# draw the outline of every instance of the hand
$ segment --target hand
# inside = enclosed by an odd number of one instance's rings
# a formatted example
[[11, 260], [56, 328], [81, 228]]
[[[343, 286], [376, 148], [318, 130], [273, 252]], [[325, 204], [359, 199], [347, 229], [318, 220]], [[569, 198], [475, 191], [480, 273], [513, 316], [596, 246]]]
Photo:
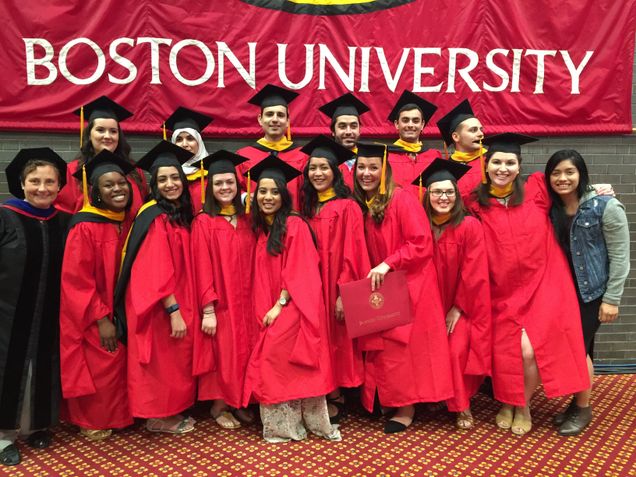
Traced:
[[118, 345], [116, 335], [116, 328], [108, 316], [107, 316], [97, 321], [98, 328], [100, 337], [101, 345], [104, 349], [110, 352], [116, 352]]
[[615, 192], [611, 184], [594, 184], [593, 187], [597, 194], [603, 196], [608, 196], [615, 197]]
[[174, 338], [180, 339], [186, 336], [187, 328], [185, 322], [182, 317], [180, 309], [170, 314], [171, 328], [172, 332], [170, 336]]
[[202, 331], [206, 334], [213, 336], [215, 335], [217, 326], [217, 322], [216, 317], [214, 313], [204, 313], [202, 321]]
[[264, 326], [270, 326], [277, 318], [280, 314], [282, 310], [282, 306], [278, 303], [277, 303], [268, 311], [263, 319], [263, 322]]
[[371, 270], [367, 276], [367, 278], [371, 278], [371, 287], [372, 291], [379, 289], [382, 284], [384, 280], [385, 275], [390, 271], [390, 267], [384, 262], [383, 262]]
[[445, 320], [446, 322], [447, 334], [451, 334], [453, 332], [456, 325], [461, 315], [460, 311], [457, 307], [453, 306], [449, 311], [447, 315]]
[[599, 314], [598, 318], [601, 323], [607, 323], [615, 321], [618, 316], [619, 311], [618, 306], [609, 304], [602, 302], [599, 310]]
[[341, 296], [338, 296], [336, 300], [335, 307], [335, 317], [337, 321], [344, 321], [344, 310], [342, 302]]

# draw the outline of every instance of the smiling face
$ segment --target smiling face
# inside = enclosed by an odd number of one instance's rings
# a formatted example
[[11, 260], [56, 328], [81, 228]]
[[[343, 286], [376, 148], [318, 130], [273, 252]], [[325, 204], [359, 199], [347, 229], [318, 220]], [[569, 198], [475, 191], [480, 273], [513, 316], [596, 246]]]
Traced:
[[221, 207], [231, 205], [236, 197], [238, 191], [236, 177], [234, 173], [221, 173], [219, 174], [214, 174], [212, 178], [212, 193], [216, 201]]
[[96, 154], [106, 149], [113, 153], [116, 150], [119, 143], [119, 129], [117, 121], [111, 118], [96, 118], [93, 122], [93, 126], [90, 132], [90, 140], [93, 148]]
[[400, 139], [409, 143], [416, 143], [419, 141], [420, 135], [425, 125], [421, 111], [418, 109], [413, 109], [400, 112], [398, 119], [394, 124], [399, 134]]
[[268, 216], [275, 215], [282, 206], [282, 198], [278, 187], [273, 179], [264, 178], [259, 180], [258, 185], [256, 199], [260, 211], [263, 215]]
[[570, 196], [577, 197], [577, 189], [579, 185], [580, 177], [580, 172], [570, 159], [566, 159], [557, 164], [550, 175], [550, 184], [552, 189], [563, 198]]
[[119, 212], [124, 211], [128, 203], [130, 195], [130, 188], [125, 176], [117, 172], [109, 172], [101, 175], [98, 179], [97, 185], [102, 204], [105, 208], [114, 212]]
[[372, 197], [377, 193], [380, 184], [382, 167], [382, 157], [358, 157], [356, 169], [356, 180], [361, 188], [365, 193], [368, 199]]
[[334, 174], [328, 160], [325, 158], [315, 157], [311, 157], [308, 166], [308, 177], [311, 184], [317, 192], [323, 192], [333, 186]]
[[480, 141], [484, 139], [483, 127], [477, 118], [470, 118], [460, 123], [456, 131], [452, 133], [452, 138], [455, 144], [456, 150], [460, 152], [472, 152], [480, 150]]
[[454, 206], [456, 201], [456, 190], [451, 180], [444, 180], [442, 181], [434, 182], [429, 185], [428, 190], [430, 204], [434, 215], [444, 215], [450, 213]]
[[156, 173], [157, 189], [161, 197], [171, 202], [176, 203], [183, 193], [184, 187], [179, 172], [175, 166], [165, 166], [163, 167], [159, 167]]
[[518, 156], [514, 153], [499, 152], [495, 152], [488, 161], [486, 171], [492, 184], [497, 187], [502, 188], [513, 182], [515, 178], [519, 175], [520, 169], [520, 164]]
[[360, 125], [358, 117], [353, 115], [341, 115], [337, 117], [332, 131], [335, 142], [336, 142], [349, 149], [353, 149], [356, 145], [360, 136]]
[[264, 108], [258, 117], [258, 121], [263, 130], [264, 134], [266, 140], [273, 142], [279, 141], [285, 135], [288, 124], [288, 112], [287, 107], [280, 105], [276, 106], [269, 106]]
[[188, 151], [193, 155], [197, 154], [199, 150], [199, 145], [196, 138], [186, 131], [181, 131], [183, 132], [179, 133], [175, 139], [174, 144]]
[[27, 174], [22, 185], [26, 201], [34, 207], [42, 209], [49, 209], [57, 196], [60, 188], [59, 173], [57, 169], [51, 165], [37, 166], [34, 170]]

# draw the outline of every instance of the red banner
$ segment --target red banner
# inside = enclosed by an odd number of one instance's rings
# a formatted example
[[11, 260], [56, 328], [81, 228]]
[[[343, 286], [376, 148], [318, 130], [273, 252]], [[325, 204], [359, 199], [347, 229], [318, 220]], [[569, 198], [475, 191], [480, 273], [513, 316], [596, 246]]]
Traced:
[[[160, 124], [179, 104], [214, 116], [206, 136], [258, 136], [257, 109], [245, 101], [268, 82], [298, 90], [302, 94], [290, 107], [293, 134], [310, 135], [325, 132], [330, 122], [316, 108], [349, 90], [372, 108], [362, 119], [364, 135], [393, 136], [396, 130], [386, 118], [394, 102], [405, 88], [420, 94], [440, 107], [431, 124], [462, 99], [469, 98], [487, 133], [515, 131], [540, 135], [631, 133], [631, 98], [635, 24], [635, 0], [548, 0], [526, 1], [494, 0], [461, 2], [444, 0], [190, 0], [186, 2], [159, 0], [75, 2], [28, 0], [2, 0], [0, 14], [4, 20], [0, 38], [4, 50], [0, 60], [3, 82], [0, 92], [0, 129], [78, 131], [78, 119], [70, 111], [105, 93], [136, 114], [125, 123], [125, 131], [160, 134]], [[429, 125], [424, 133], [438, 135], [434, 125]]]

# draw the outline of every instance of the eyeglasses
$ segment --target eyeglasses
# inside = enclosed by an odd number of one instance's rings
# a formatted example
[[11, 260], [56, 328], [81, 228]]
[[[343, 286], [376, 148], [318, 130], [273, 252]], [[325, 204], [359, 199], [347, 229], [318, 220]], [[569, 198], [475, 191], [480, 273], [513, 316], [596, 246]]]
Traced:
[[446, 195], [447, 198], [453, 197], [457, 194], [456, 193], [454, 189], [444, 190], [440, 190], [436, 189], [434, 190], [430, 190], [430, 195], [434, 197], [439, 198], [443, 195]]

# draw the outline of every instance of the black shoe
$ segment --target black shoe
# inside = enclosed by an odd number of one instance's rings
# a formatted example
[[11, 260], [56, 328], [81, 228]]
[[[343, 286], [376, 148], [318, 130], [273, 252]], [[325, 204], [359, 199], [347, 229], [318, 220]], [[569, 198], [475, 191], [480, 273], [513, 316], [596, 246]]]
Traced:
[[388, 420], [385, 425], [384, 429], [384, 433], [387, 434], [397, 433], [402, 432], [406, 430], [408, 426], [400, 422], [393, 420]]
[[11, 466], [18, 465], [21, 461], [21, 457], [17, 447], [13, 444], [11, 444], [4, 448], [0, 453], [0, 463], [6, 466]]
[[49, 447], [52, 442], [52, 438], [50, 432], [46, 430], [41, 430], [35, 432], [28, 436], [27, 441], [28, 445], [33, 448], [39, 449], [43, 449]]
[[341, 395], [336, 398], [327, 398], [327, 403], [332, 405], [337, 408], [337, 413], [333, 416], [329, 417], [331, 424], [339, 424], [341, 420], [345, 417], [346, 413], [345, 407], [345, 403], [337, 400], [343, 396]]
[[592, 411], [591, 406], [581, 408], [575, 405], [575, 409], [570, 413], [568, 417], [559, 428], [558, 433], [564, 436], [572, 436], [580, 434], [590, 423], [592, 419]]
[[558, 427], [559, 427], [567, 420], [569, 416], [574, 410], [577, 406], [576, 405], [575, 398], [573, 397], [567, 408], [563, 412], [556, 414], [553, 418], [553, 424]]

